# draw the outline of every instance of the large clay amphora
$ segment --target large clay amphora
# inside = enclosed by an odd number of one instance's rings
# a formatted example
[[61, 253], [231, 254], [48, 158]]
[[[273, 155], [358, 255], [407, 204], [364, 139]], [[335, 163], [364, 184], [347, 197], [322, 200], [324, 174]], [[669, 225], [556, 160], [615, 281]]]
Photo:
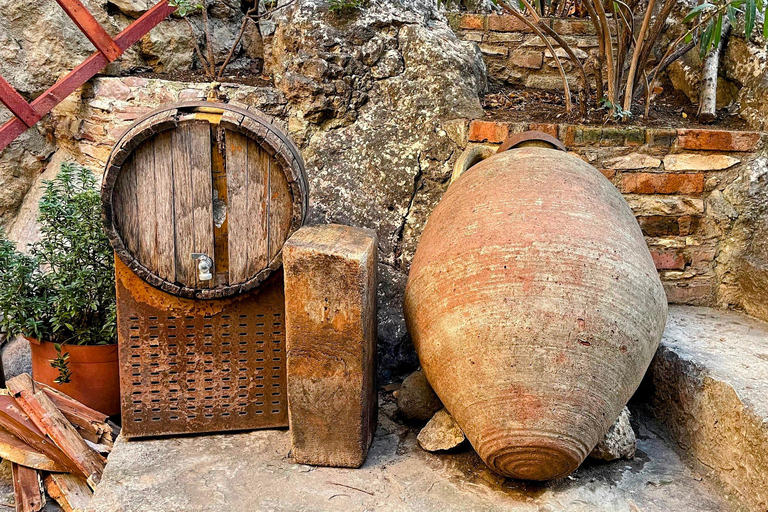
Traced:
[[412, 263], [405, 295], [405, 318], [423, 368], [432, 386], [486, 464], [500, 474], [520, 479], [545, 480], [563, 477], [575, 470], [609, 428], [640, 383], [661, 338], [667, 315], [666, 296], [634, 214], [616, 188], [592, 166], [563, 151], [538, 147], [524, 147], [499, 153], [472, 167], [450, 186], [426, 225]]

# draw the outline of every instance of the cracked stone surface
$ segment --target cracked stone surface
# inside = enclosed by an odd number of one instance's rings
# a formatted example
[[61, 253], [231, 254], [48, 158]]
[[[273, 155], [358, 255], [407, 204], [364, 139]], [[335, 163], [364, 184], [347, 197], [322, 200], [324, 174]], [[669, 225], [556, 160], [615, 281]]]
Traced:
[[313, 467], [294, 464], [289, 455], [289, 437], [286, 431], [262, 431], [240, 434], [139, 441], [118, 440], [91, 505], [93, 512], [198, 511], [374, 511], [548, 511], [659, 512], [673, 510], [726, 511], [731, 509], [698, 474], [688, 468], [656, 432], [657, 427], [643, 418], [638, 425], [638, 453], [634, 460], [609, 463], [587, 462], [569, 478], [544, 484], [536, 484], [507, 480], [492, 473], [468, 446], [458, 453], [430, 454], [419, 447], [413, 431], [390, 420], [395, 404], [384, 402], [379, 427], [366, 463], [358, 470]]
[[768, 324], [740, 314], [704, 308], [671, 306], [666, 330], [659, 349], [651, 365], [644, 384], [636, 396], [648, 401], [653, 415], [661, 420], [674, 439], [687, 454], [706, 469], [709, 476], [722, 482], [727, 494], [735, 495], [750, 510], [768, 510]]

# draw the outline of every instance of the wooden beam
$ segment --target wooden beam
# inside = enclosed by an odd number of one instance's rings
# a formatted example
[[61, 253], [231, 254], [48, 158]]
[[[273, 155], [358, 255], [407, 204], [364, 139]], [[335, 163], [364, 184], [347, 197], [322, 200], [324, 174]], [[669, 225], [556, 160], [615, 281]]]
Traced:
[[29, 127], [33, 126], [39, 119], [40, 117], [21, 95], [0, 75], [0, 101], [15, 115], [19, 118]]
[[49, 474], [45, 479], [45, 488], [49, 496], [55, 500], [62, 508], [66, 512], [85, 512], [87, 509], [92, 496], [92, 492], [83, 479], [70, 474]]
[[34, 469], [12, 463], [12, 474], [14, 486], [14, 492], [17, 512], [39, 512], [45, 505], [45, 500], [42, 492], [39, 473]]
[[56, 407], [43, 390], [37, 390], [32, 378], [27, 374], [22, 374], [7, 381], [8, 387], [24, 411], [41, 431], [48, 435], [54, 442], [75, 464], [87, 478], [88, 483], [93, 489], [99, 483], [105, 464], [105, 459], [88, 446], [72, 425]]
[[[109, 63], [106, 57], [100, 52], [96, 52], [31, 103], [31, 107], [41, 116], [49, 112], [66, 97], [94, 76], [105, 66]], [[162, 0], [124, 30], [114, 40], [120, 49], [124, 51], [136, 42], [175, 10], [175, 8], [168, 5], [167, 0]], [[14, 117], [0, 127], [0, 152], [28, 128], [20, 118]]]
[[111, 62], [118, 58], [124, 52], [122, 50], [82, 3], [78, 0], [56, 0], [61, 7], [98, 50]]

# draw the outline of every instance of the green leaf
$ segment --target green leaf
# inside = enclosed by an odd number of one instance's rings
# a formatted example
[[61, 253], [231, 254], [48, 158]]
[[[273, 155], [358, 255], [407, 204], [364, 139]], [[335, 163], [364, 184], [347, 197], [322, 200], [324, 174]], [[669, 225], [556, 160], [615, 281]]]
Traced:
[[685, 37], [684, 36], [684, 41], [686, 44], [691, 42], [693, 37], [693, 33], [689, 33], [691, 32], [687, 33]]
[[763, 26], [763, 37], [766, 41], [767, 46], [768, 44], [768, 19], [764, 19]]
[[736, 27], [737, 25], [736, 11], [733, 5], [728, 5], [727, 9], [727, 13], [730, 23], [732, 27]]
[[750, 39], [753, 31], [756, 17], [756, 7], [755, 0], [747, 0], [746, 4], [745, 17], [745, 37], [748, 41]]
[[696, 6], [687, 14], [683, 20], [683, 23], [686, 23], [701, 13], [705, 10], [714, 7], [714, 5], [706, 2]]

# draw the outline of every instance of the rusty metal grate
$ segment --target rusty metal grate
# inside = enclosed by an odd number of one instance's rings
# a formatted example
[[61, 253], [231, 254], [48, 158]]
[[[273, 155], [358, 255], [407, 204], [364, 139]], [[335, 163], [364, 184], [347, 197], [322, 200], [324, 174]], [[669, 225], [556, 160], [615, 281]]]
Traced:
[[176, 298], [134, 279], [130, 284], [118, 279], [121, 381], [124, 436], [133, 437], [287, 426], [287, 415], [283, 281], [281, 272], [258, 290], [235, 298], [216, 301], [195, 301]]

